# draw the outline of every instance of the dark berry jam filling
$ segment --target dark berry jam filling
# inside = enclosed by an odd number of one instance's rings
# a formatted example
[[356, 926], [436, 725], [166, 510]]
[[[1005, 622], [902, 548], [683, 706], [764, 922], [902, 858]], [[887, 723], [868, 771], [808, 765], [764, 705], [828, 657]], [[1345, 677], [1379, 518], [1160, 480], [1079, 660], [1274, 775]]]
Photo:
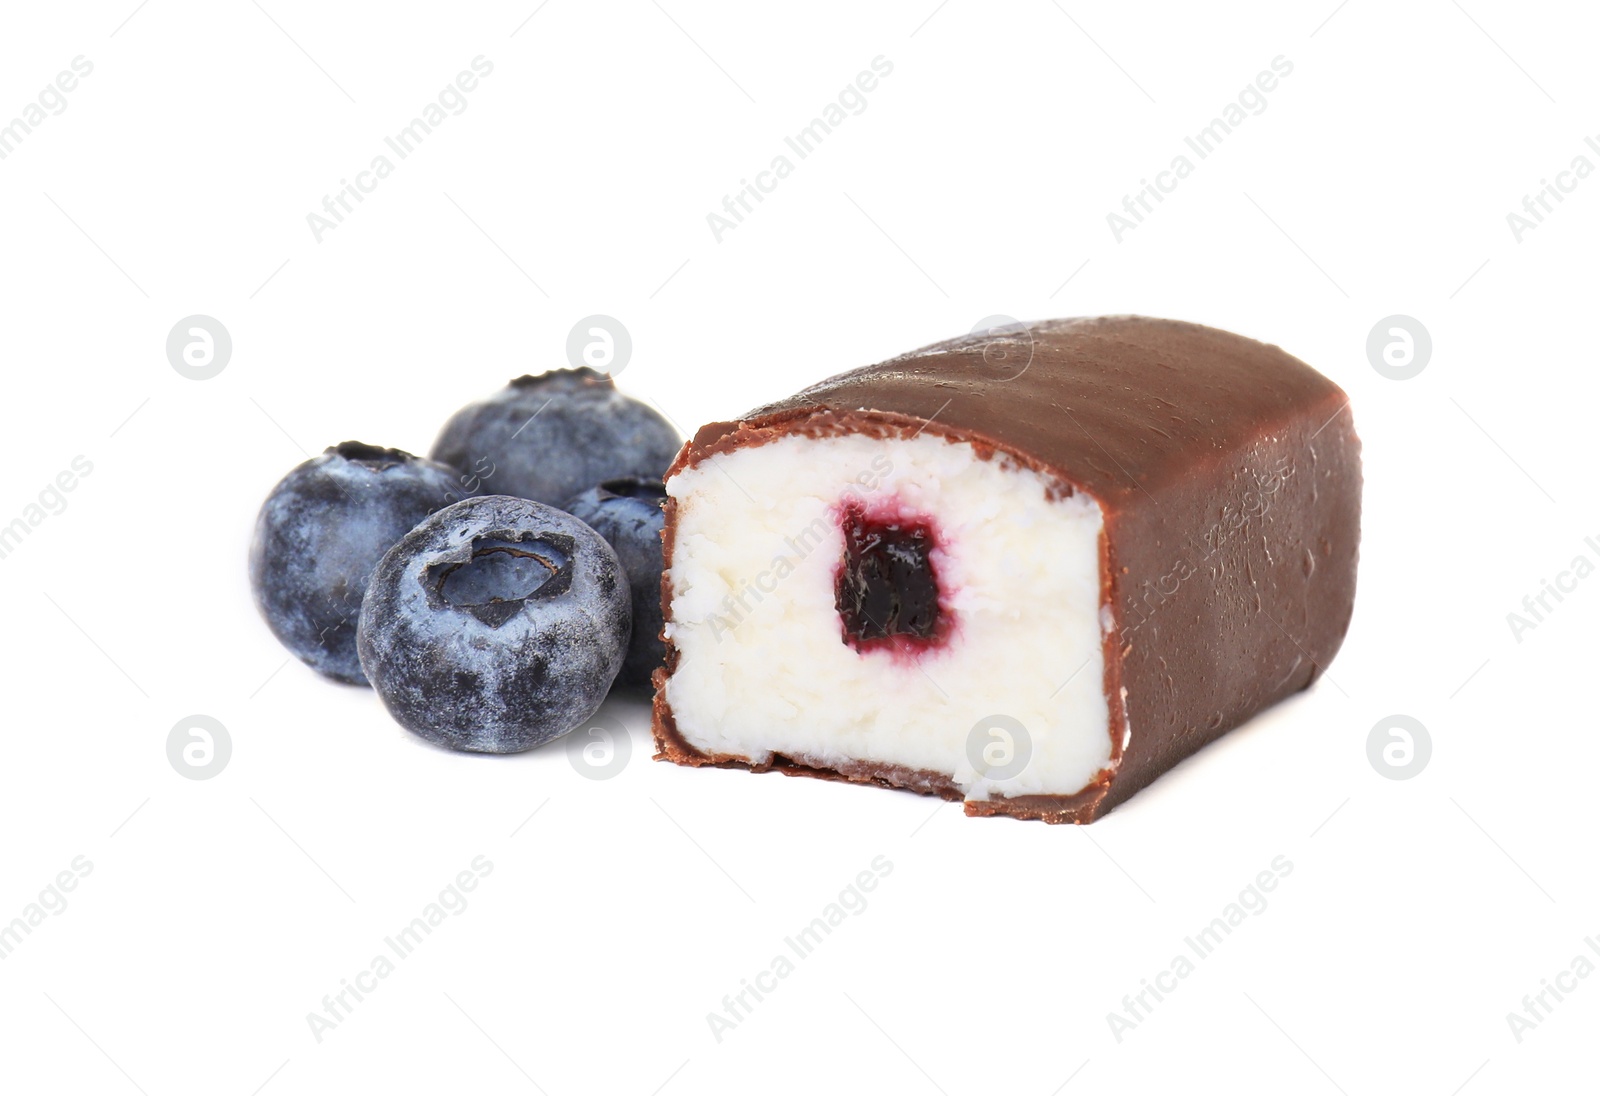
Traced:
[[949, 619], [941, 604], [941, 591], [933, 557], [940, 544], [932, 520], [879, 507], [870, 512], [858, 501], [850, 501], [837, 511], [845, 545], [836, 583], [836, 605], [841, 619], [844, 641], [859, 651], [882, 649], [913, 653], [938, 645], [948, 632]]

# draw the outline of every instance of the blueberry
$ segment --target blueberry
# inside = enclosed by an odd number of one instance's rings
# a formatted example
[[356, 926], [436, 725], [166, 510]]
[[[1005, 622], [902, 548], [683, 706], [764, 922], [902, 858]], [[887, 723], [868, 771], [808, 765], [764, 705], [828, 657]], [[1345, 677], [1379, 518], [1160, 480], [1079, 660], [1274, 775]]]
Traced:
[[564, 508], [585, 522], [609, 542], [617, 554], [628, 577], [631, 591], [633, 630], [627, 657], [617, 680], [617, 686], [648, 691], [653, 671], [664, 664], [665, 646], [660, 636], [663, 624], [661, 579], [663, 568], [662, 534], [666, 493], [661, 480], [627, 477], [605, 481], [572, 499]]
[[398, 450], [346, 441], [295, 468], [271, 491], [259, 513], [249, 554], [249, 575], [256, 603], [274, 634], [296, 657], [323, 674], [351, 684], [366, 684], [356, 649], [357, 620], [368, 581], [383, 554], [428, 514], [464, 497], [455, 470]]
[[625, 476], [663, 478], [681, 443], [675, 429], [653, 409], [618, 392], [608, 376], [588, 368], [559, 370], [515, 379], [497, 394], [459, 410], [445, 425], [431, 452], [432, 459], [461, 469], [470, 484], [482, 491], [521, 497], [558, 506], [576, 494], [603, 480]]
[[624, 659], [632, 624], [626, 577], [614, 551], [599, 534], [574, 517], [545, 504], [506, 496], [484, 496], [459, 502], [427, 518], [386, 554], [374, 574], [361, 610], [358, 640], [362, 666], [396, 721], [432, 743], [465, 751], [504, 753], [523, 751], [568, 733], [591, 717], [604, 699]]

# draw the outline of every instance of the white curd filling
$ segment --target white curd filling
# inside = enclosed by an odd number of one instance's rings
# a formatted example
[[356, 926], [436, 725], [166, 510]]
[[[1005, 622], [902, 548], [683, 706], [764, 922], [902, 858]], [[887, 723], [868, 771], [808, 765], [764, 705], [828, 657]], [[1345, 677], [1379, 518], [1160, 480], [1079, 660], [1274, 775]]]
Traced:
[[[1047, 478], [1003, 456], [983, 460], [970, 445], [930, 433], [902, 439], [791, 436], [707, 458], [666, 483], [677, 511], [667, 634], [679, 657], [665, 692], [681, 736], [698, 751], [767, 763], [774, 753], [817, 766], [864, 762], [944, 774], [970, 799], [1078, 792], [1110, 764], [1111, 740], [1103, 671], [1099, 506], [1084, 494], [1051, 499]], [[926, 641], [855, 645], [846, 641], [835, 588], [846, 551], [840, 517], [852, 508], [928, 522], [934, 547], [929, 557], [940, 591], [940, 635]]]

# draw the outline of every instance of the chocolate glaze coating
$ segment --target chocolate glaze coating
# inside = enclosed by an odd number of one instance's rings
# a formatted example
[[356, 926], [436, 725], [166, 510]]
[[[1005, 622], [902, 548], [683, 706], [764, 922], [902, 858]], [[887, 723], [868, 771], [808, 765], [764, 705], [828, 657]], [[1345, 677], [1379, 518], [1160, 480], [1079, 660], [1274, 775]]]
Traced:
[[[1102, 509], [1102, 605], [1111, 609], [1104, 644], [1104, 688], [1110, 710], [1111, 765], [1078, 794], [968, 801], [968, 815], [1003, 814], [1052, 822], [1092, 822], [1190, 754], [1277, 701], [1309, 686], [1335, 656], [1350, 622], [1355, 590], [1361, 489], [1360, 447], [1345, 392], [1307, 365], [1278, 348], [1219, 330], [1178, 321], [1122, 316], [1039, 322], [1022, 331], [968, 335], [834, 377], [734, 421], [705, 425], [682, 450], [668, 476], [710, 456], [792, 435], [909, 436], [922, 430], [969, 443], [984, 457], [1000, 452], [1050, 477], [1064, 494], [1087, 492]], [[693, 765], [742, 766], [887, 785], [961, 799], [949, 777], [857, 761], [841, 772], [805, 758], [777, 757], [761, 767], [739, 757], [700, 754], [679, 735], [662, 687], [677, 661], [669, 646], [668, 667], [657, 673], [654, 730], [660, 758]], [[669, 573], [677, 515], [669, 498], [664, 539]], [[663, 579], [663, 603], [670, 621], [670, 577]]]

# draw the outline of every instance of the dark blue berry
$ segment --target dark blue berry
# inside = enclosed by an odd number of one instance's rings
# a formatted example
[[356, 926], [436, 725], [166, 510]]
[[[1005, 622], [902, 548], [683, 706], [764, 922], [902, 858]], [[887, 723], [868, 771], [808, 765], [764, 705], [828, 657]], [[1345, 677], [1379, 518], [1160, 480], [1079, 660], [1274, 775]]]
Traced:
[[606, 479], [628, 476], [662, 479], [681, 445], [676, 430], [655, 410], [618, 392], [610, 377], [585, 367], [517, 378], [495, 395], [461, 409], [446, 423], [432, 450], [431, 458], [459, 469], [475, 491], [517, 496], [558, 506], [579, 492]]
[[486, 496], [463, 501], [428, 517], [385, 555], [371, 581], [361, 610], [358, 642], [362, 666], [395, 720], [424, 739], [457, 750], [505, 754], [525, 750], [570, 732], [592, 716], [605, 697], [623, 661], [632, 625], [626, 577], [614, 551], [599, 534], [571, 515], [544, 504], [506, 496]]
[[590, 526], [609, 542], [617, 554], [629, 579], [633, 612], [633, 630], [628, 653], [616, 685], [637, 690], [650, 690], [653, 671], [664, 664], [665, 646], [660, 636], [663, 624], [661, 577], [663, 569], [662, 538], [666, 493], [661, 480], [631, 477], [607, 480], [572, 499], [564, 508]]
[[296, 467], [272, 490], [259, 512], [249, 556], [250, 581], [257, 605], [274, 634], [294, 655], [319, 672], [350, 684], [365, 684], [356, 649], [356, 631], [361, 604], [370, 576], [384, 554], [422, 519], [466, 495], [455, 470], [398, 450], [347, 441]]

